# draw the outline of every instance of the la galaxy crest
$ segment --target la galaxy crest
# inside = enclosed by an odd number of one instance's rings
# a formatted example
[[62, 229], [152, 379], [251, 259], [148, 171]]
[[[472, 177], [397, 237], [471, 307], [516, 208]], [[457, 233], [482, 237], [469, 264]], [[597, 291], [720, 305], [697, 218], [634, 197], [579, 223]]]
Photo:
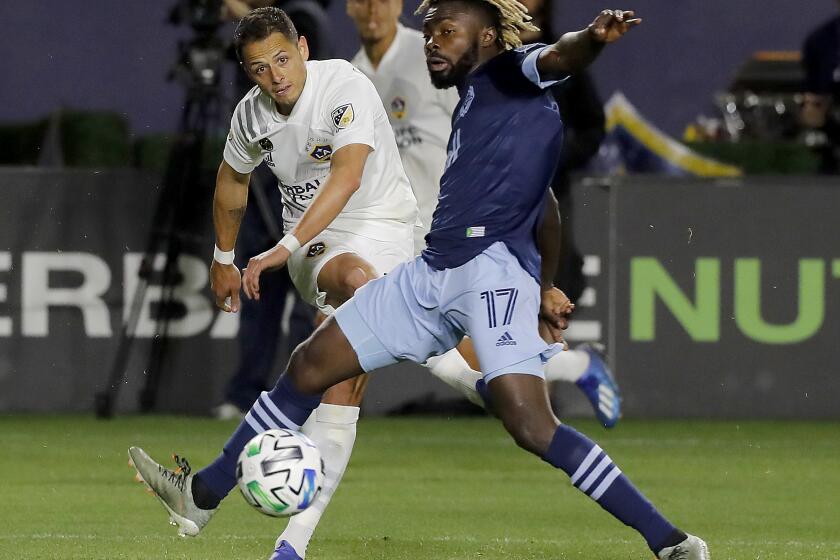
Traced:
[[309, 153], [310, 157], [318, 161], [325, 162], [331, 160], [332, 151], [332, 147], [329, 145], [316, 145]]
[[313, 257], [318, 256], [322, 254], [326, 251], [326, 247], [325, 243], [321, 242], [317, 242], [310, 245], [307, 252], [307, 257]]
[[274, 150], [274, 148], [272, 142], [267, 138], [263, 138], [259, 140], [259, 146], [260, 146], [262, 150], [270, 152]]
[[328, 138], [320, 137], [315, 137], [309, 136], [306, 146], [306, 151], [311, 158], [320, 162], [327, 162], [331, 160], [333, 150]]
[[406, 101], [402, 97], [396, 96], [392, 101], [390, 105], [391, 113], [396, 119], [400, 120], [406, 117]]
[[348, 103], [338, 107], [332, 111], [331, 115], [334, 126], [338, 129], [344, 129], [352, 123], [354, 119], [354, 112], [352, 104]]

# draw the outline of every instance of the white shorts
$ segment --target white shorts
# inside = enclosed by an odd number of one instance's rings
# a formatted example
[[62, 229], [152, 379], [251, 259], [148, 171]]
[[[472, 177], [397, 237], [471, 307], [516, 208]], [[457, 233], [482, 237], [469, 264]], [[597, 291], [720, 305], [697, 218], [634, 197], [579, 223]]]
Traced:
[[416, 226], [413, 228], [414, 238], [414, 256], [419, 256], [426, 247], [425, 237], [429, 232], [429, 227], [425, 225], [420, 226]]
[[341, 254], [354, 253], [372, 265], [379, 274], [386, 274], [398, 265], [413, 258], [413, 249], [412, 226], [406, 225], [404, 232], [387, 241], [373, 239], [350, 232], [326, 229], [314, 239], [293, 253], [287, 263], [290, 276], [300, 296], [307, 302], [329, 316], [335, 309], [325, 303], [327, 293], [319, 290], [317, 283], [318, 276], [326, 263]]

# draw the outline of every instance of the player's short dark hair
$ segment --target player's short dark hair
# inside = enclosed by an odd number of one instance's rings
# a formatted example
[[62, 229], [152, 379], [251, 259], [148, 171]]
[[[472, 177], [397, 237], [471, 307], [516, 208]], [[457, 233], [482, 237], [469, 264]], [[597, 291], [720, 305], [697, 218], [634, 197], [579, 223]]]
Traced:
[[240, 20], [234, 32], [234, 46], [238, 59], [242, 62], [242, 49], [247, 44], [265, 39], [274, 33], [280, 33], [293, 43], [298, 43], [298, 33], [293, 23], [287, 14], [281, 9], [274, 7], [264, 7], [253, 10]]

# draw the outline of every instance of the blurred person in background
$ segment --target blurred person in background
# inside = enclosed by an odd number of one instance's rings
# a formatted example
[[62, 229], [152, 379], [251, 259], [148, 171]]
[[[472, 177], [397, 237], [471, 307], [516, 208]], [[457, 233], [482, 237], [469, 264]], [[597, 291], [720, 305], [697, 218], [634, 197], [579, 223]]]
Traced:
[[[213, 409], [214, 416], [222, 420], [241, 418], [263, 391], [270, 387], [273, 367], [277, 359], [284, 315], [288, 320], [287, 347], [289, 352], [306, 339], [313, 330], [314, 310], [297, 295], [286, 268], [264, 278], [262, 284], [263, 302], [246, 299], [242, 300], [238, 336], [239, 360], [233, 375], [227, 382], [223, 403]], [[273, 247], [282, 238], [282, 199], [276, 179], [265, 165], [261, 165], [253, 172], [250, 187], [256, 203], [248, 205], [242, 223], [237, 243], [238, 266], [243, 269], [249, 258]], [[223, 18], [237, 22], [253, 9], [272, 6], [284, 9], [302, 36], [306, 37], [312, 59], [321, 59], [329, 57], [329, 30], [326, 10], [328, 0], [321, 3], [314, 0], [223, 0]], [[240, 99], [254, 86], [247, 75], [237, 69], [235, 73], [236, 99]]]
[[820, 150], [822, 161], [821, 169], [823, 173], [835, 174], [840, 173], [840, 14], [813, 31], [806, 39], [803, 49], [803, 64], [805, 72], [804, 97], [801, 117], [803, 125], [820, 131], [825, 135], [825, 141]]

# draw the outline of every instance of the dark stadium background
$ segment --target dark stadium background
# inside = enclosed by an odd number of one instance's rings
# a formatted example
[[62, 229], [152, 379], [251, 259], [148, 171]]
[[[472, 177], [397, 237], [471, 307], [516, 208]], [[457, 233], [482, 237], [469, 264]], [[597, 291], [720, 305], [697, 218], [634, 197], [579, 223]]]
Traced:
[[[0, 73], [4, 83], [0, 90], [0, 121], [40, 117], [61, 105], [79, 108], [113, 109], [127, 114], [136, 132], [170, 130], [177, 121], [182, 94], [180, 87], [162, 80], [173, 60], [177, 39], [187, 37], [187, 30], [163, 24], [172, 2], [165, 0], [138, 2], [40, 0], [36, 2], [0, 2]], [[651, 120], [670, 134], [680, 134], [686, 123], [708, 108], [713, 93], [728, 86], [736, 69], [756, 50], [798, 50], [808, 31], [837, 12], [833, 0], [792, 1], [788, 0], [642, 0], [624, 3], [645, 18], [644, 31], [600, 59], [593, 72], [605, 97], [619, 88]], [[601, 4], [587, 0], [566, 0], [555, 15], [555, 31], [576, 29], [588, 24]], [[329, 8], [334, 28], [335, 56], [349, 58], [359, 46], [341, 0], [334, 0]], [[406, 15], [413, 11], [413, 3], [405, 2]]]

